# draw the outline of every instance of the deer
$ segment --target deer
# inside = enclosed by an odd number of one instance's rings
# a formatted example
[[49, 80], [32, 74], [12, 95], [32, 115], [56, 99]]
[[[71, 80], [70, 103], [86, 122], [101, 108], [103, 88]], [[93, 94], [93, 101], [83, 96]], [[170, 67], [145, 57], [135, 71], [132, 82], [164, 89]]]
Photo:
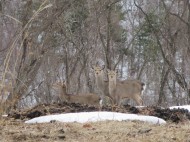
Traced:
[[100, 94], [99, 95], [101, 99], [100, 105], [106, 106], [111, 104], [112, 103], [111, 96], [109, 94], [108, 85], [108, 81], [105, 81], [104, 78], [104, 70], [105, 66], [103, 65], [102, 67], [97, 64], [94, 66], [92, 66], [92, 68], [95, 74], [95, 80], [97, 88]]
[[[101, 68], [98, 64], [97, 62], [95, 66], [92, 66], [92, 68], [94, 71], [95, 75], [96, 85], [100, 93], [101, 100], [100, 103], [101, 106], [108, 106], [113, 104], [113, 100], [111, 96], [110, 95], [108, 87], [109, 86], [109, 82], [105, 80], [104, 79], [104, 70], [105, 66], [104, 64]], [[124, 99], [122, 103], [124, 105], [126, 105], [127, 101], [128, 103], [127, 99]], [[122, 81], [120, 82], [126, 82], [126, 80]]]
[[117, 81], [117, 72], [113, 70], [107, 70], [108, 74], [109, 84], [109, 91], [110, 95], [113, 100], [114, 104], [120, 106], [121, 100], [126, 98], [133, 99], [136, 103], [138, 105], [142, 105], [143, 103], [142, 98], [142, 94], [144, 83], [138, 80], [133, 80]]
[[66, 90], [67, 90], [65, 83], [61, 82], [57, 82], [53, 84], [53, 89], [57, 90], [58, 92], [59, 100], [60, 98], [61, 102], [66, 101], [66, 102], [75, 103], [85, 104], [98, 106], [100, 101], [100, 97], [97, 95], [91, 93], [87, 94], [76, 95], [72, 94], [67, 94]]

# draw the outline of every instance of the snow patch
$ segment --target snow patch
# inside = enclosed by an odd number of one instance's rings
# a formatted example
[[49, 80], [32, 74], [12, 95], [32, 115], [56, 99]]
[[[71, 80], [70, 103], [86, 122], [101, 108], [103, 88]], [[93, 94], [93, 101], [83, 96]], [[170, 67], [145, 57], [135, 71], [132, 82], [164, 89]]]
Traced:
[[187, 109], [190, 113], [190, 105], [184, 105], [182, 106], [176, 106], [168, 107], [171, 109]]
[[162, 119], [157, 117], [151, 116], [139, 115], [133, 114], [129, 114], [113, 112], [81, 112], [77, 113], [70, 113], [54, 115], [43, 116], [31, 119], [32, 120], [25, 121], [25, 123], [46, 123], [54, 120], [62, 122], [77, 122], [81, 123], [92, 122], [102, 121], [109, 120], [119, 121], [130, 120], [136, 120], [153, 123], [154, 124], [164, 124], [167, 122]]

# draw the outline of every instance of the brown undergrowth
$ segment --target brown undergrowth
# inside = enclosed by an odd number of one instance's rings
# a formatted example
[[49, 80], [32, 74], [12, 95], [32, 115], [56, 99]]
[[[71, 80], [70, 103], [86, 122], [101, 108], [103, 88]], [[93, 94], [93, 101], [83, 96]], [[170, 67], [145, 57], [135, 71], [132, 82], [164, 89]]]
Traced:
[[[50, 105], [46, 104], [35, 106], [34, 108], [23, 111], [14, 111], [9, 114], [8, 117], [0, 117], [0, 142], [13, 142], [17, 141], [22, 142], [32, 142], [36, 141], [43, 142], [59, 142], [63, 141], [70, 142], [85, 142], [89, 141], [94, 142], [100, 141], [113, 142], [167, 142], [175, 141], [178, 142], [190, 142], [190, 129], [189, 114], [187, 110], [182, 109], [178, 109], [174, 110], [164, 109], [157, 107], [149, 106], [151, 107], [138, 108], [130, 106], [126, 106], [122, 108], [115, 108], [114, 111], [118, 112], [129, 113], [133, 113], [147, 115], [151, 115], [163, 118], [168, 122], [163, 125], [158, 125], [137, 121], [105, 121], [93, 123], [86, 123], [82, 124], [78, 123], [65, 123], [54, 121], [50, 123], [34, 124], [25, 124], [24, 121], [35, 117], [50, 114], [65, 113], [74, 112], [97, 111], [100, 109], [93, 106], [82, 105], [73, 103], [67, 103], [65, 102], [61, 104], [52, 104]], [[109, 107], [103, 107], [101, 111], [113, 111], [113, 108]]]

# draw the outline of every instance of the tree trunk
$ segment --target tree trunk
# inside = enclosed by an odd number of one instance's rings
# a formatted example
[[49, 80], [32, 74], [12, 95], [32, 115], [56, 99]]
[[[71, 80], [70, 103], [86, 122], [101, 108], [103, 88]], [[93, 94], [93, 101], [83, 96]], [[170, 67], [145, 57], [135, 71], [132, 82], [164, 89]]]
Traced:
[[166, 71], [165, 67], [166, 69], [165, 64], [162, 70], [162, 74], [160, 83], [160, 87], [159, 96], [158, 103], [156, 104], [161, 105], [163, 102], [164, 100], [164, 104], [165, 104], [167, 100], [166, 99], [164, 91], [164, 88], [167, 82], [168, 75], [170, 71], [169, 67]]

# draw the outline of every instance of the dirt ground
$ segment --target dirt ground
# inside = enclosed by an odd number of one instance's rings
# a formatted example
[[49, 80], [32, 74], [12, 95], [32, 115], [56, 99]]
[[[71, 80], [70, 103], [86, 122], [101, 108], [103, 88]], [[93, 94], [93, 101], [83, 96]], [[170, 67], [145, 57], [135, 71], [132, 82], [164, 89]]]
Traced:
[[2, 119], [0, 123], [1, 123], [0, 128], [0, 142], [60, 142], [64, 141], [69, 142], [111, 142], [175, 142], [190, 142], [190, 122], [174, 124], [176, 123], [168, 123], [164, 125], [155, 125], [147, 123], [140, 122], [134, 121], [125, 121], [121, 122], [107, 121], [102, 122], [79, 124], [81, 123], [64, 123], [58, 122], [39, 124], [26, 124], [22, 121], [16, 120], [8, 120]]
[[[119, 109], [114, 110], [118, 112], [131, 113], [151, 115], [155, 116], [160, 115], [160, 117], [166, 120], [167, 124], [162, 125], [158, 125], [137, 121], [124, 121], [120, 122], [116, 121], [105, 121], [101, 122], [80, 124], [81, 123], [69, 123], [55, 122], [39, 124], [25, 124], [24, 121], [34, 117], [48, 114], [63, 113], [71, 112], [88, 111], [95, 111], [99, 109], [94, 107], [76, 104], [68, 104], [64, 103], [66, 104], [40, 105], [28, 110], [18, 112], [14, 112], [10, 113], [8, 117], [0, 117], [0, 142], [60, 142], [64, 141], [69, 142], [119, 142], [190, 142], [190, 128], [189, 113], [185, 110], [175, 110], [163, 109], [156, 107], [137, 108], [129, 106], [125, 108]], [[113, 111], [113, 108], [104, 108], [102, 110]]]

